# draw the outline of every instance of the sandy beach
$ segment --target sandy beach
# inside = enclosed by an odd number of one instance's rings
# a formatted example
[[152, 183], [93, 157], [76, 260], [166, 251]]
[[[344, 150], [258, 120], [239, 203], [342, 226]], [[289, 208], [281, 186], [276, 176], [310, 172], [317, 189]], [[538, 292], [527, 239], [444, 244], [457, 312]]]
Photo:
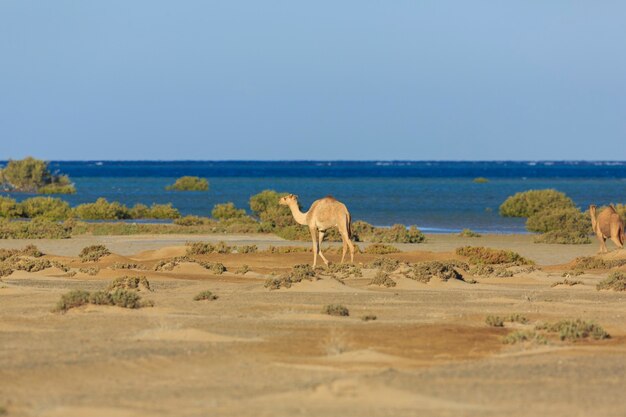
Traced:
[[[159, 260], [186, 255], [186, 241], [225, 241], [230, 244], [256, 244], [261, 251], [270, 245], [294, 245], [270, 235], [240, 235], [79, 237], [66, 240], [0, 240], [1, 248], [20, 248], [32, 242], [51, 260], [62, 261], [74, 269], [97, 265], [100, 269], [95, 277], [81, 272], [71, 277], [56, 267], [33, 273], [16, 270], [0, 282], [0, 403], [11, 416], [313, 416], [332, 415], [355, 416], [451, 416], [551, 415], [619, 416], [626, 410], [620, 399], [626, 379], [626, 294], [596, 290], [595, 284], [608, 275], [606, 270], [594, 270], [577, 277], [583, 284], [552, 287], [575, 257], [595, 255], [596, 245], [538, 245], [528, 235], [491, 235], [478, 238], [462, 238], [452, 235], [429, 235], [426, 243], [398, 245], [404, 252], [384, 256], [408, 262], [457, 259], [453, 249], [466, 245], [511, 249], [535, 261], [540, 269], [506, 278], [478, 277], [476, 285], [457, 280], [421, 282], [395, 275], [396, 288], [368, 285], [371, 278], [366, 268], [361, 278], [306, 280], [289, 287], [271, 291], [263, 285], [268, 277], [289, 271], [296, 264], [311, 263], [311, 253], [208, 254], [196, 258], [225, 264], [227, 272], [217, 275], [193, 263], [182, 262], [171, 271], [153, 271]], [[138, 309], [90, 305], [74, 308], [63, 314], [51, 312], [61, 295], [73, 289], [103, 290], [114, 278], [126, 275], [148, 277], [152, 290], [139, 293], [155, 306]], [[536, 323], [580, 318], [598, 323], [611, 335], [611, 339], [507, 345], [501, 339], [514, 329], [532, 328]], [[112, 253], [96, 262], [82, 263], [77, 255], [84, 246], [103, 243]], [[505, 323], [504, 327], [489, 327], [484, 321], [487, 315], [523, 314], [530, 324]], [[349, 317], [335, 317], [320, 313], [326, 304], [341, 304], [350, 309]], [[193, 301], [194, 296], [205, 289], [220, 297], [212, 301]], [[137, 263], [142, 270], [112, 269], [119, 262]], [[357, 254], [355, 264], [366, 264], [378, 256]], [[251, 270], [244, 275], [233, 272], [245, 264]], [[328, 254], [330, 262], [338, 262], [339, 254]], [[375, 315], [377, 320], [363, 321], [366, 315]], [[608, 257], [626, 256], [614, 251]]]

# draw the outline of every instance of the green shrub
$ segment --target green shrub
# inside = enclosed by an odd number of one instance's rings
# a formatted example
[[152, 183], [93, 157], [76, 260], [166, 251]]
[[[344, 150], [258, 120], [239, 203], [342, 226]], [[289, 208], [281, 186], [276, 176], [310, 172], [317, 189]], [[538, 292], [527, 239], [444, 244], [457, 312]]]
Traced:
[[469, 258], [470, 263], [475, 264], [483, 264], [492, 265], [503, 264], [526, 265], [532, 265], [531, 261], [524, 258], [520, 255], [512, 251], [495, 249], [483, 247], [478, 247], [467, 246], [456, 249], [456, 255], [465, 256]]
[[150, 208], [143, 204], [140, 203], [136, 204], [131, 208], [129, 212], [130, 218], [135, 219], [143, 219], [150, 218]]
[[410, 226], [408, 229], [402, 224], [396, 224], [389, 228], [375, 228], [374, 233], [370, 239], [372, 242], [385, 243], [419, 243], [425, 240], [424, 234], [414, 226]]
[[74, 185], [49, 184], [38, 189], [38, 194], [75, 194], [76, 190]]
[[241, 254], [248, 253], [257, 253], [258, 249], [257, 245], [242, 245], [240, 246], [236, 246], [235, 248], [236, 252]]
[[391, 245], [376, 243], [378, 244], [372, 244], [365, 248], [364, 252], [368, 254], [388, 254], [401, 252], [399, 249]]
[[577, 340], [591, 337], [597, 340], [605, 339], [610, 337], [608, 333], [599, 325], [579, 319], [574, 320], [563, 320], [553, 324], [541, 324], [536, 326], [535, 330], [544, 330], [550, 333], [558, 333], [560, 340], [576, 341]]
[[349, 316], [349, 311], [345, 306], [337, 304], [331, 304], [323, 307], [321, 312], [328, 315], [335, 316]]
[[68, 293], [64, 294], [56, 305], [54, 311], [60, 312], [64, 312], [72, 308], [79, 307], [88, 303], [90, 296], [89, 292], [81, 290], [73, 290]]
[[355, 241], [362, 242], [368, 240], [373, 234], [376, 228], [370, 224], [366, 222], [357, 220], [357, 221], [352, 222], [351, 227], [352, 231], [352, 235]]
[[66, 224], [62, 224], [44, 219], [40, 218], [30, 221], [12, 221], [0, 220], [0, 239], [63, 239], [71, 237], [72, 228]]
[[166, 190], [181, 191], [208, 191], [209, 186], [208, 180], [201, 178], [193, 176], [184, 176], [177, 179], [174, 184], [165, 187]]
[[57, 184], [61, 186], [67, 186], [71, 185], [69, 179], [65, 176], [53, 175], [48, 168], [48, 163], [44, 161], [35, 159], [30, 156], [22, 160], [10, 160], [5, 168], [0, 171], [0, 187], [6, 190], [22, 192], [36, 192], [41, 188], [51, 184]]
[[131, 219], [131, 212], [126, 206], [117, 202], [113, 202], [109, 203], [105, 198], [99, 198], [93, 203], [88, 203], [79, 205], [73, 209], [75, 216], [84, 220], [110, 220]]
[[477, 177], [473, 179], [474, 184], [475, 183], [486, 183], [490, 180], [484, 177]]
[[101, 257], [112, 254], [105, 246], [101, 245], [91, 245], [82, 249], [79, 255], [80, 259], [84, 262], [93, 261], [98, 261]]
[[369, 282], [369, 285], [373, 285], [384, 286], [388, 288], [391, 287], [395, 287], [396, 283], [393, 279], [389, 277], [389, 274], [379, 269], [373, 279]]
[[287, 206], [283, 206], [279, 205], [279, 199], [282, 197], [287, 195], [287, 193], [278, 193], [272, 190], [265, 190], [260, 193], [253, 195], [250, 199], [250, 209], [261, 222], [267, 225], [271, 229], [267, 231], [273, 231], [274, 228], [279, 228], [287, 226], [293, 226], [295, 222], [290, 210]]
[[68, 218], [71, 213], [71, 209], [68, 203], [58, 198], [46, 197], [34, 197], [24, 200], [20, 204], [22, 215], [27, 218], [42, 218], [50, 220], [63, 220]]
[[4, 197], [0, 196], [0, 218], [5, 218], [9, 219], [14, 218], [18, 218], [23, 216], [22, 207], [13, 199], [8, 197]]
[[114, 302], [112, 297], [110, 293], [106, 291], [97, 291], [95, 292], [90, 294], [89, 297], [89, 302], [90, 304], [99, 305], [114, 305]]
[[607, 290], [622, 291], [626, 291], [626, 274], [623, 272], [616, 272], [618, 271], [610, 273], [608, 277], [597, 284], [596, 289], [599, 290]]
[[166, 204], [153, 204], [150, 208], [146, 217], [144, 218], [155, 219], [176, 219], [181, 217], [180, 212], [176, 208], [172, 207], [171, 203]]
[[213, 294], [211, 291], [206, 290], [201, 292], [194, 297], [194, 301], [208, 300], [209, 301], [215, 300], [219, 297], [218, 296]]
[[506, 199], [499, 209], [501, 215], [507, 217], [529, 217], [541, 211], [549, 209], [560, 209], [575, 208], [573, 201], [563, 193], [552, 189], [547, 189], [543, 190], [532, 190], [524, 192], [520, 192]]
[[476, 238], [483, 236], [482, 235], [469, 229], [464, 229], [459, 233], [459, 237], [463, 237]]
[[578, 232], [570, 232], [566, 230], [554, 230], [534, 237], [534, 243], [561, 244], [588, 244], [592, 242], [587, 234], [582, 234]]
[[211, 214], [213, 218], [220, 220], [225, 220], [232, 219], [241, 218], [246, 216], [246, 211], [243, 209], [237, 209], [232, 202], [221, 204], [216, 204], [213, 208]]

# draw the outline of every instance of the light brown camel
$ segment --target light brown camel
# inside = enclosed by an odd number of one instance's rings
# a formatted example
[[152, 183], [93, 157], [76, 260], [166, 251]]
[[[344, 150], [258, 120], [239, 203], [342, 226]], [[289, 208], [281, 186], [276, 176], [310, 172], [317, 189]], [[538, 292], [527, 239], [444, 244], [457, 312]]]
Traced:
[[318, 253], [325, 264], [328, 265], [328, 261], [321, 252], [321, 245], [326, 230], [333, 227], [337, 227], [342, 238], [343, 244], [343, 248], [341, 262], [343, 263], [346, 253], [347, 247], [350, 250], [351, 262], [354, 262], [354, 246], [351, 240], [351, 216], [346, 206], [331, 196], [326, 197], [315, 201], [306, 213], [302, 213], [299, 208], [298, 199], [296, 195], [291, 194], [283, 197], [279, 200], [279, 205], [285, 205], [289, 207], [296, 222], [309, 227], [313, 243], [313, 255], [314, 253], [313, 267], [316, 267], [317, 257]]
[[599, 215], [596, 215], [596, 205], [590, 205], [589, 210], [592, 223], [592, 227], [600, 243], [600, 253], [605, 253], [607, 250], [605, 240], [609, 237], [619, 248], [623, 248], [625, 239], [624, 223], [623, 221], [613, 206], [611, 205], [602, 210]]

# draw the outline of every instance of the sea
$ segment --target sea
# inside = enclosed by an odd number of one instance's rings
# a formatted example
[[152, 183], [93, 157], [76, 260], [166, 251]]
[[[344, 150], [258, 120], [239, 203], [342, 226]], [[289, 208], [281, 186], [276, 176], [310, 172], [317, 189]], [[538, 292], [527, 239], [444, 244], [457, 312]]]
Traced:
[[[249, 209], [249, 197], [266, 189], [297, 194], [304, 210], [317, 198], [331, 195], [347, 205], [354, 220], [363, 220], [378, 226], [389, 226], [395, 224], [415, 225], [426, 233], [454, 233], [466, 228], [482, 233], [525, 233], [524, 219], [501, 217], [498, 212], [499, 205], [509, 196], [521, 191], [552, 188], [567, 193], [582, 210], [590, 204], [626, 203], [626, 162], [612, 161], [484, 161], [480, 162], [444, 161], [50, 161], [50, 170], [69, 175], [77, 190], [77, 194], [60, 196], [73, 206], [103, 197], [110, 201], [118, 201], [130, 206], [136, 204], [171, 203], [183, 214], [210, 216], [213, 205], [230, 201], [239, 207]], [[166, 191], [165, 187], [184, 174], [209, 179], [209, 192], [188, 192]], [[33, 195], [12, 193], [11, 197], [22, 200]], [[488, 182], [478, 183], [473, 180], [483, 176]]]

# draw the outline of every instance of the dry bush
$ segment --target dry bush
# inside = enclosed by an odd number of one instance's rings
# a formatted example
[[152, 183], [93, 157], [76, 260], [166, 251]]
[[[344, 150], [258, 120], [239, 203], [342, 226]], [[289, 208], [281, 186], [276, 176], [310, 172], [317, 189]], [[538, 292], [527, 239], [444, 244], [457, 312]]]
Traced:
[[369, 285], [373, 285], [384, 286], [388, 288], [390, 287], [394, 287], [396, 286], [396, 282], [392, 279], [389, 276], [389, 274], [381, 270], [379, 270], [374, 277], [369, 283]]
[[420, 262], [413, 264], [410, 271], [404, 275], [409, 278], [425, 283], [429, 282], [431, 278], [436, 277], [443, 281], [446, 281], [450, 279], [464, 280], [462, 274], [457, 271], [457, 264], [454, 262], [430, 261]]
[[144, 290], [148, 291], [152, 291], [149, 282], [145, 276], [125, 276], [114, 279], [106, 290], [110, 292], [118, 289], [135, 290], [139, 291]]
[[528, 330], [518, 330], [510, 333], [501, 340], [505, 344], [513, 344], [525, 342], [529, 342], [537, 344], [547, 344], [548, 340], [542, 335], [534, 331]]
[[494, 327], [503, 327], [504, 325], [504, 321], [501, 317], [492, 315], [488, 315], [485, 321], [487, 325]]
[[270, 245], [267, 250], [262, 251], [269, 253], [274, 254], [297, 253], [312, 252], [312, 247], [290, 246], [276, 246]]
[[197, 294], [193, 299], [195, 301], [207, 300], [208, 301], [217, 300], [218, 296], [213, 294], [211, 291], [206, 290]]
[[534, 330], [544, 331], [551, 333], [557, 333], [560, 339], [560, 340], [577, 341], [577, 340], [591, 337], [592, 338], [598, 340], [609, 338], [610, 336], [602, 327], [594, 323], [585, 321], [580, 319], [574, 320], [564, 320], [551, 324], [546, 323], [537, 325]]
[[103, 257], [112, 253], [103, 245], [91, 245], [82, 249], [79, 255], [82, 262], [93, 262], [97, 261]]
[[372, 314], [368, 314], [368, 315], [363, 316], [360, 318], [364, 321], [372, 321], [377, 320], [377, 316]]
[[216, 253], [221, 254], [227, 254], [232, 253], [234, 248], [226, 244], [222, 240], [216, 244], [214, 244], [207, 242], [189, 242], [185, 245], [189, 248], [187, 248], [187, 255], [199, 255]]
[[622, 272], [616, 272], [618, 271], [612, 273], [605, 279], [598, 283], [596, 287], [597, 290], [607, 290], [622, 291], [626, 291], [626, 274]]
[[135, 263], [126, 263], [116, 262], [110, 267], [113, 269], [144, 269], [142, 265]]
[[245, 264], [243, 265], [235, 271], [235, 274], [240, 275], [245, 275], [248, 271], [249, 273], [250, 269], [248, 265]]
[[469, 258], [470, 263], [475, 264], [497, 265], [501, 264], [524, 265], [532, 265], [533, 262], [524, 258], [520, 255], [512, 251], [495, 249], [483, 247], [478, 247], [467, 246], [456, 249], [456, 255], [465, 256]]
[[364, 253], [371, 254], [388, 254], [401, 252], [401, 250], [391, 245], [379, 243], [370, 245], [365, 248]]
[[574, 264], [575, 268], [579, 270], [592, 269], [609, 269], [626, 265], [626, 259], [604, 260], [600, 258], [592, 257], [579, 257], [574, 260]]
[[396, 224], [388, 228], [375, 228], [373, 233], [370, 238], [371, 242], [384, 243], [419, 243], [425, 241], [425, 235], [418, 229], [414, 226], [411, 226], [407, 229], [403, 224]]
[[235, 248], [236, 252], [241, 254], [244, 253], [257, 253], [258, 249], [257, 245], [252, 244], [254, 245], [246, 245], [236, 246]]
[[318, 279], [315, 272], [309, 264], [300, 264], [299, 265], [295, 265], [291, 271], [278, 277], [270, 278], [265, 282], [265, 287], [271, 290], [282, 288], [280, 287], [290, 288], [292, 284], [300, 282], [304, 279], [311, 281]]
[[228, 270], [226, 268], [222, 263], [217, 262], [196, 262], [204, 268], [211, 271], [212, 272], [217, 275], [220, 275]]
[[335, 316], [349, 316], [349, 311], [345, 306], [337, 304], [331, 304], [323, 307], [321, 312], [328, 315]]
[[366, 267], [372, 269], [380, 269], [386, 272], [393, 272], [400, 267], [400, 262], [397, 260], [383, 257], [379, 257], [369, 263]]
[[72, 308], [79, 307], [88, 303], [90, 295], [89, 292], [81, 290], [74, 290], [61, 296], [61, 298], [53, 311], [60, 312], [64, 312]]
[[98, 274], [100, 270], [100, 268], [96, 266], [92, 267], [89, 267], [79, 268], [79, 272], [84, 273], [91, 276], [94, 276]]
[[571, 280], [565, 279], [565, 280], [552, 283], [551, 286], [551, 287], [555, 287], [559, 285], [573, 286], [576, 285], [583, 284], [583, 282], [579, 280]]
[[477, 238], [482, 236], [482, 235], [469, 229], [463, 229], [459, 234], [458, 236], [461, 237]]

